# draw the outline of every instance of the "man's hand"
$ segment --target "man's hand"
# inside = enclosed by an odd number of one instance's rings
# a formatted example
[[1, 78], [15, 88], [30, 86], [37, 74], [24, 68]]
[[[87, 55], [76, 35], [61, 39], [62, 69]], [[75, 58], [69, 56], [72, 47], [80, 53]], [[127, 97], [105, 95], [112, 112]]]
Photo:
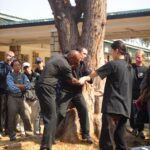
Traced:
[[85, 84], [86, 81], [90, 81], [91, 80], [90, 76], [83, 76], [85, 77], [81, 77], [79, 80], [79, 82], [81, 85]]

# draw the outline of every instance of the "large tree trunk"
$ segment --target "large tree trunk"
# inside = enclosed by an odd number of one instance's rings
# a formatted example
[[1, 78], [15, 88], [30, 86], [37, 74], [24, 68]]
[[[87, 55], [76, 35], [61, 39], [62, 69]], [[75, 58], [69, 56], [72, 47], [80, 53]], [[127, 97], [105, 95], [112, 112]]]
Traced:
[[[88, 49], [89, 55], [89, 62], [90, 66], [94, 69], [98, 67], [104, 63], [103, 44], [105, 30], [106, 18], [106, 0], [76, 0], [76, 6], [72, 7], [69, 0], [49, 0], [54, 16], [55, 20], [55, 24], [58, 31], [59, 40], [61, 51], [64, 53], [72, 49], [76, 49], [78, 47], [84, 47]], [[88, 84], [85, 85], [84, 90], [84, 94], [89, 112], [90, 127], [90, 131], [91, 135], [96, 135], [98, 138], [100, 131], [101, 124], [100, 121], [100, 113], [102, 98], [94, 96], [94, 89], [103, 89], [104, 83], [97, 78], [92, 86]], [[65, 122], [63, 130], [59, 131], [58, 135], [61, 135], [62, 139], [69, 142], [76, 142], [80, 139], [79, 135], [80, 131], [80, 127], [77, 114], [76, 109], [73, 108], [68, 111]], [[81, 19], [82, 14], [83, 16], [83, 22], [81, 32], [78, 28], [78, 24]]]

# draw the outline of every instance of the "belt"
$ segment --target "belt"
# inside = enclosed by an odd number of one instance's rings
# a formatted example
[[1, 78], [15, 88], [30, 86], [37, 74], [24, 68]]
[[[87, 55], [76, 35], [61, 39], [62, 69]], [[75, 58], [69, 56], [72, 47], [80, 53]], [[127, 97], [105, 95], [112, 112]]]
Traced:
[[16, 98], [23, 98], [24, 96], [24, 94], [19, 95], [10, 93], [9, 95]]

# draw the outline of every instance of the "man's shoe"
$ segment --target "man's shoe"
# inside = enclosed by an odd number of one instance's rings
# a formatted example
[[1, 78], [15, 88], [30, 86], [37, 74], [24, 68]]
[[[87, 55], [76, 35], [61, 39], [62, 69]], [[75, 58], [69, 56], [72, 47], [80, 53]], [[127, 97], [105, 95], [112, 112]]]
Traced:
[[7, 136], [9, 134], [8, 129], [5, 129], [4, 134], [3, 136]]
[[92, 137], [86, 137], [82, 139], [82, 141], [88, 144], [93, 144], [93, 142], [91, 138]]
[[21, 137], [25, 137], [26, 136], [25, 132], [21, 132], [20, 135]]
[[57, 144], [61, 141], [57, 139], [56, 139], [54, 140], [53, 140], [52, 144]]
[[41, 150], [50, 150], [50, 149], [44, 146], [45, 147], [41, 146], [40, 149]]
[[142, 138], [143, 139], [145, 139], [145, 136], [143, 131], [139, 132], [138, 136]]
[[16, 141], [16, 136], [12, 136], [14, 137], [10, 137], [10, 141]]
[[33, 136], [34, 135], [32, 131], [25, 131], [25, 135], [28, 136]]
[[34, 134], [35, 135], [40, 135], [40, 132], [39, 131], [35, 131]]
[[138, 136], [138, 130], [137, 129], [133, 129], [131, 132], [132, 135], [137, 136]]

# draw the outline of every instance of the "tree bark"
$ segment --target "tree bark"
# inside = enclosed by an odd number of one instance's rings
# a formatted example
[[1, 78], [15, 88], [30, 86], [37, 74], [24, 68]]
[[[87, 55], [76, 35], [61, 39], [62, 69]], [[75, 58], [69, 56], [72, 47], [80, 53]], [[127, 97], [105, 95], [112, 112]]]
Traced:
[[[75, 7], [71, 6], [70, 1], [68, 0], [49, 0], [49, 2], [51, 6], [54, 16], [55, 21], [55, 25], [58, 31], [59, 42], [62, 53], [65, 53], [72, 49], [74, 49], [76, 48], [78, 44], [79, 34], [77, 23], [80, 18], [82, 13], [81, 12], [80, 7]], [[80, 2], [77, 1], [77, 6], [81, 5]]]
[[[58, 32], [60, 47], [63, 53], [64, 53], [70, 50], [75, 49], [78, 47], [83, 47], [87, 48], [90, 56], [88, 60], [90, 66], [94, 69], [98, 67], [104, 63], [103, 42], [105, 33], [106, 17], [106, 0], [76, 0], [76, 6], [71, 6], [70, 1], [68, 0], [49, 0], [49, 3], [52, 9], [54, 15], [55, 23]], [[90, 127], [90, 131], [91, 135], [95, 135], [98, 137], [100, 133], [100, 128], [101, 124], [100, 119], [100, 113], [102, 98], [94, 96], [94, 89], [103, 89], [104, 85], [104, 82], [98, 80], [100, 78], [96, 78], [93, 85], [86, 84], [84, 87], [84, 94], [89, 112]], [[61, 133], [61, 135], [59, 131], [59, 133], [64, 141], [75, 143], [80, 139], [79, 132], [80, 134], [80, 127], [77, 114], [76, 109], [72, 108], [74, 109], [69, 110], [67, 114], [64, 127]], [[80, 31], [79, 33], [78, 24], [81, 20], [83, 21], [81, 33]], [[70, 138], [74, 136], [74, 139]]]

